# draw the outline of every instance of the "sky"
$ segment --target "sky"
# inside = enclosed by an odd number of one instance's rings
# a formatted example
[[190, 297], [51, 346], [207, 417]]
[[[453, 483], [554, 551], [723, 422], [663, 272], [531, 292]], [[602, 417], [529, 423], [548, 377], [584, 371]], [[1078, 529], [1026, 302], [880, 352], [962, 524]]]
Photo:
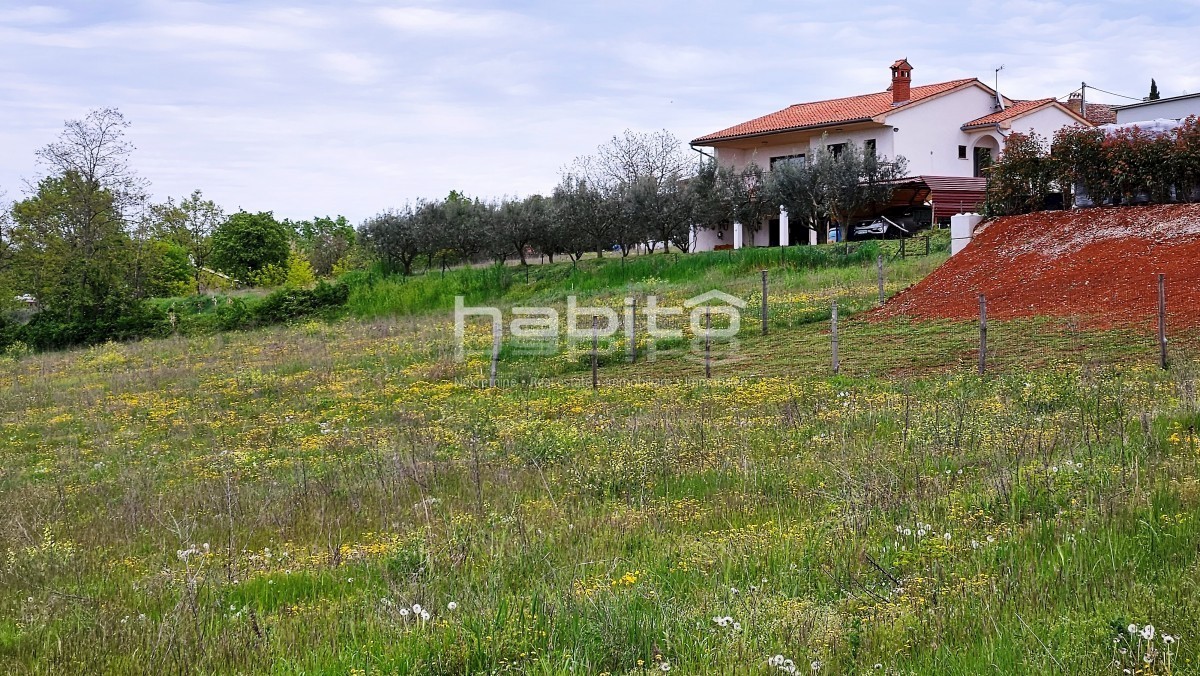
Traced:
[[[343, 214], [356, 223], [382, 210], [455, 191], [486, 198], [546, 193], [558, 182], [562, 167], [626, 129], [670, 132], [685, 141], [796, 103], [885, 90], [890, 82], [889, 64], [904, 56], [914, 65], [914, 85], [975, 76], [990, 85], [1000, 64], [1000, 91], [1012, 98], [1064, 97], [1085, 82], [1118, 95], [1145, 97], [1152, 76], [1164, 97], [1200, 91], [1200, 0], [1071, 2], [1031, 1], [728, 2], [656, 0], [478, 2], [474, 1], [96, 0], [38, 4], [0, 0], [0, 191], [17, 200], [42, 173], [34, 152], [57, 137], [65, 120], [82, 118], [93, 108], [116, 107], [131, 121], [132, 163], [159, 201], [201, 190], [228, 210], [272, 211], [281, 219]], [[1127, 100], [1089, 89], [1089, 101], [1120, 103]]]

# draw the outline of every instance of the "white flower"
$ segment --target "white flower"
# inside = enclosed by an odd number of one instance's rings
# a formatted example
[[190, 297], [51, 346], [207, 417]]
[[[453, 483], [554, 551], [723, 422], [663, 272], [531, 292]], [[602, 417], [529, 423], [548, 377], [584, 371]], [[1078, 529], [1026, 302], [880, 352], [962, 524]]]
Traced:
[[1171, 644], [1176, 641], [1176, 637], [1175, 637], [1166, 633], [1162, 634], [1162, 639], [1165, 644]]
[[1146, 624], [1141, 631], [1142, 638], [1148, 641], [1153, 639], [1155, 634], [1155, 628], [1152, 626], [1154, 625]]
[[1137, 633], [1138, 629], [1137, 625], [1131, 623], [1127, 628], [1128, 633], [1132, 634]]
[[920, 528], [917, 532], [918, 537], [923, 537], [927, 534], [924, 528]]
[[742, 631], [741, 630], [741, 626], [740, 622], [734, 622], [732, 623], [732, 627], [733, 631], [738, 632]]
[[944, 539], [944, 540], [949, 541], [951, 540], [951, 533], [947, 532], [943, 535]]
[[883, 666], [881, 663], [877, 663], [874, 665], [874, 669], [879, 670], [883, 668]]
[[986, 539], [988, 543], [994, 543], [995, 539], [992, 535], [988, 535]]
[[401, 616], [406, 618], [409, 615], [410, 611], [406, 608], [403, 607], [399, 609], [399, 613]]
[[778, 654], [768, 659], [768, 665], [777, 668], [783, 666], [785, 658], [782, 654]]
[[420, 617], [422, 621], [426, 621], [430, 619], [431, 615], [430, 614], [427, 610], [422, 610], [420, 614]]
[[414, 613], [419, 614], [421, 613], [423, 609], [421, 605], [419, 604], [413, 604], [412, 609]]
[[813, 671], [817, 671], [821, 668], [822, 664], [819, 660], [814, 660], [811, 664], [811, 670]]
[[731, 587], [730, 589], [730, 593], [734, 595], [738, 595], [739, 591], [736, 587]]
[[911, 536], [912, 532], [910, 528], [905, 528], [902, 533], [906, 536]]
[[447, 609], [450, 611], [454, 611], [457, 609], [458, 605], [455, 601], [452, 601], [447, 604]]
[[669, 663], [664, 661], [660, 663], [659, 668], [661, 672], [667, 672], [671, 670], [671, 667]]
[[973, 549], [978, 549], [980, 545], [978, 541], [973, 539], [972, 541], [971, 539], [971, 545]]

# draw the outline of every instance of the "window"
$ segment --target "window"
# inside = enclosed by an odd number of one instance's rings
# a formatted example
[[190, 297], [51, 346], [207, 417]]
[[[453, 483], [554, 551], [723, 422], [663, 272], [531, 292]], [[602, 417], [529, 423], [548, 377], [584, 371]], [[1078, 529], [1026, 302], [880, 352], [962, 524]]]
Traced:
[[838, 143], [836, 144], [831, 144], [827, 146], [828, 152], [835, 158], [840, 157], [840, 156], [844, 150], [846, 143]]
[[769, 160], [769, 169], [773, 170], [778, 163], [786, 162], [795, 164], [802, 167], [804, 166], [806, 159], [805, 154], [795, 154], [791, 155], [771, 157]]
[[870, 157], [876, 155], [876, 139], [868, 139], [864, 141], [864, 154]]
[[967, 145], [958, 145], [958, 159], [967, 159]]

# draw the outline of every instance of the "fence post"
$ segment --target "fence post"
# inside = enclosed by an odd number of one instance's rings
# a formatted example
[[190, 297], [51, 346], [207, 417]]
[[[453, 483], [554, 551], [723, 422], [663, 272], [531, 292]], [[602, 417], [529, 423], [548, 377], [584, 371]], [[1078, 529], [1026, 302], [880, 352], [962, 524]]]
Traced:
[[1166, 306], [1165, 273], [1158, 273], [1158, 340], [1160, 348], [1160, 367], [1165, 371], [1168, 367], [1166, 324]]
[[906, 240], [903, 238], [901, 238], [900, 245], [900, 256], [902, 259], [906, 257], [906, 243], [905, 245]]
[[628, 328], [627, 335], [629, 347], [629, 355], [630, 363], [636, 363], [637, 356], [636, 335], [636, 309], [637, 303], [636, 298], [630, 298], [630, 311], [628, 317]]
[[987, 320], [986, 299], [984, 294], [980, 293], [979, 296], [980, 320], [979, 355], [979, 359], [978, 370], [980, 375], [985, 374], [987, 346]]
[[501, 348], [501, 341], [502, 327], [498, 326], [494, 326], [493, 333], [493, 348], [491, 358], [491, 363], [489, 385], [490, 389], [496, 386], [498, 362]]
[[592, 322], [592, 351], [591, 356], [592, 378], [592, 390], [598, 390], [598, 315], [593, 315]]
[[761, 272], [762, 278], [762, 300], [761, 313], [762, 335], [765, 336], [768, 334], [768, 271], [764, 268]]
[[710, 335], [711, 321], [711, 310], [706, 307], [705, 318], [705, 379], [711, 379], [711, 339]]
[[883, 261], [883, 255], [879, 254], [877, 257], [877, 271], [878, 291], [879, 305], [883, 305], [885, 301], [885, 297]]
[[831, 328], [832, 340], [832, 370], [835, 375], [839, 373], [840, 367], [838, 350], [839, 348], [838, 325], [838, 304], [836, 298], [832, 302]]

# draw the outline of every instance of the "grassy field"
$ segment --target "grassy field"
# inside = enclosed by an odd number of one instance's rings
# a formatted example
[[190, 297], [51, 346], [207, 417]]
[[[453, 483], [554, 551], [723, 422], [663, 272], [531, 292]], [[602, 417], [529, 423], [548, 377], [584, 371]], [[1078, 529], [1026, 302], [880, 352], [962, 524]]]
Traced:
[[[489, 367], [485, 349], [456, 364], [446, 290], [436, 280], [378, 281], [351, 301], [361, 319], [0, 359], [0, 673], [134, 673], [693, 674], [852, 673], [873, 674], [1197, 674], [1200, 636], [1200, 416], [1196, 396], [1198, 335], [1172, 335], [1172, 370], [1157, 370], [1154, 339], [1146, 329], [1091, 331], [1061, 319], [995, 322], [991, 371], [976, 376], [973, 323], [870, 322], [861, 314], [876, 298], [874, 255], [855, 260], [773, 261], [776, 250], [680, 259], [592, 262], [580, 272], [555, 264], [480, 290], [470, 301], [515, 305], [562, 301], [568, 293], [618, 308], [627, 294], [679, 300], [714, 287], [750, 299], [736, 349], [724, 343], [711, 381], [683, 341], [627, 365], [622, 340], [606, 341], [598, 391], [592, 392], [586, 350], [535, 356], [506, 344], [498, 389], [479, 389]], [[889, 293], [919, 279], [943, 258], [889, 261]], [[836, 297], [849, 313], [841, 332], [841, 374], [830, 374], [828, 302]], [[762, 337], [756, 309], [760, 266], [772, 269], [771, 334]], [[489, 345], [487, 329], [472, 323], [471, 346]]]

